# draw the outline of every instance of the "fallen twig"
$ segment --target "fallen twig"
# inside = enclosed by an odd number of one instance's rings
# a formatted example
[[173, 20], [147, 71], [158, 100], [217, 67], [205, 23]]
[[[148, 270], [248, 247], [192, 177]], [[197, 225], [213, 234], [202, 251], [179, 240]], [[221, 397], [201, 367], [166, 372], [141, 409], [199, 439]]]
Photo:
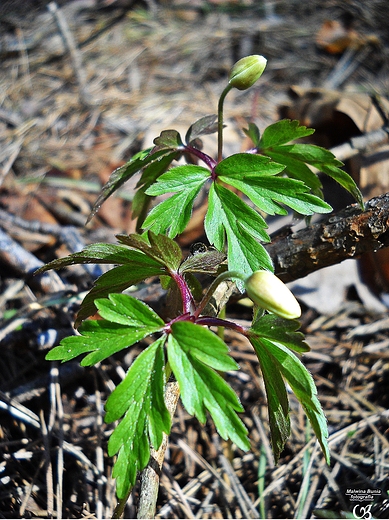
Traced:
[[79, 88], [80, 101], [86, 106], [90, 106], [90, 95], [88, 91], [86, 75], [81, 55], [77, 47], [65, 17], [55, 2], [50, 2], [48, 5], [48, 9], [53, 16], [56, 22], [64, 43], [65, 47], [68, 51], [70, 56], [74, 72]]
[[[31, 253], [27, 251], [19, 244], [10, 237], [4, 230], [0, 228], [0, 260], [11, 266], [18, 274], [24, 278], [28, 276], [32, 276], [33, 272], [44, 265], [42, 262]], [[35, 279], [35, 283], [40, 286], [41, 290], [46, 293], [61, 291], [69, 289], [64, 283], [56, 272], [50, 272], [44, 273]]]
[[285, 282], [293, 281], [325, 267], [337, 264], [348, 258], [357, 258], [364, 253], [376, 251], [389, 245], [389, 193], [368, 201], [365, 206], [365, 211], [361, 211], [357, 204], [349, 206], [335, 214], [331, 214], [319, 222], [294, 232], [290, 228], [287, 233], [274, 236], [272, 242], [265, 246], [274, 263], [276, 274]]

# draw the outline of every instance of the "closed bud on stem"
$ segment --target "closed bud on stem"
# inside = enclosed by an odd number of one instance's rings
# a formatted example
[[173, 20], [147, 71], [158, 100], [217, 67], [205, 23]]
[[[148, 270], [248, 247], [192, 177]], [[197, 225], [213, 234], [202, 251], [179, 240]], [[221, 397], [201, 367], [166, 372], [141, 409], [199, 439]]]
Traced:
[[299, 304], [293, 294], [281, 280], [269, 271], [259, 270], [246, 279], [245, 284], [247, 294], [254, 303], [263, 308], [286, 319], [295, 319], [301, 316], [301, 309]]
[[259, 78], [262, 74], [266, 66], [267, 61], [262, 55], [250, 55], [241, 59], [234, 64], [229, 75], [229, 85], [240, 90], [245, 90], [251, 87]]

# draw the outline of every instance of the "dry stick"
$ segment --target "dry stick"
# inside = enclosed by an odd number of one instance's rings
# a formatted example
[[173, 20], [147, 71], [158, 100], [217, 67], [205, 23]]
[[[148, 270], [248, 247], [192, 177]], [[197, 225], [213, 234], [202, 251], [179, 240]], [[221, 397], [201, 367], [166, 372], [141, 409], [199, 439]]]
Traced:
[[230, 462], [227, 458], [222, 452], [220, 447], [220, 443], [218, 437], [215, 437], [215, 443], [219, 453], [218, 456], [222, 467], [225, 473], [228, 477], [230, 483], [230, 487], [234, 494], [240, 509], [243, 518], [259, 518], [258, 512], [249, 497], [236, 474]]
[[330, 215], [317, 223], [295, 232], [289, 229], [286, 234], [276, 236], [270, 244], [265, 246], [274, 263], [275, 272], [285, 283], [296, 280], [322, 268], [337, 264], [348, 258], [357, 258], [364, 253], [375, 251], [389, 246], [389, 193], [369, 200], [365, 205], [365, 211], [361, 210], [358, 204], [352, 204], [339, 212]]
[[[200, 455], [196, 452], [182, 439], [178, 439], [177, 442], [178, 447], [188, 455], [192, 460], [205, 469], [201, 474], [190, 481], [181, 490], [186, 497], [193, 497], [199, 489], [208, 482], [208, 480], [213, 479], [216, 487], [223, 488], [223, 492], [228, 492], [232, 493], [231, 487], [226, 482], [223, 478], [220, 471], [215, 469]], [[174, 497], [158, 512], [161, 518], [167, 517], [171, 512], [173, 507], [177, 503], [177, 499]]]
[[[168, 444], [168, 436], [164, 433], [161, 447], [157, 450], [151, 449], [150, 460], [141, 477], [141, 489], [139, 501], [138, 518], [150, 519], [155, 517], [156, 504], [159, 487], [159, 482], [166, 451]], [[165, 398], [165, 404], [172, 419], [174, 415], [180, 394], [179, 386], [177, 382], [170, 382], [166, 385]], [[123, 514], [129, 496], [129, 495], [120, 501], [114, 511], [113, 518], [121, 518]]]
[[359, 66], [372, 50], [371, 45], [367, 45], [361, 49], [351, 48], [346, 51], [324, 83], [323, 87], [326, 89], [331, 90], [339, 88], [351, 75]]
[[78, 84], [79, 90], [80, 100], [84, 105], [89, 106], [91, 105], [91, 99], [87, 87], [87, 82], [85, 70], [83, 64], [81, 55], [77, 47], [65, 17], [55, 2], [51, 2], [48, 6], [49, 11], [53, 15], [59, 30], [65, 46], [69, 53], [71, 59], [74, 72]]
[[57, 514], [57, 520], [62, 520], [63, 498], [63, 488], [64, 466], [64, 447], [63, 449], [64, 437], [63, 422], [64, 416], [62, 403], [61, 388], [59, 380], [59, 374], [58, 363], [51, 369], [51, 376], [53, 380], [55, 391], [55, 397], [56, 411], [58, 422], [58, 440], [57, 465], [57, 483], [56, 492]]
[[[58, 382], [58, 362], [54, 362], [50, 370], [49, 396], [50, 402], [50, 410], [49, 419], [47, 427], [47, 431], [48, 445], [51, 452], [51, 440], [55, 423], [57, 416], [57, 402], [58, 392], [57, 388]], [[61, 502], [62, 496], [61, 488], [59, 488], [61, 475], [61, 464], [58, 456], [57, 461], [57, 476], [58, 482], [55, 495], [56, 499], [57, 513], [58, 518], [61, 520], [62, 516], [62, 506]], [[61, 450], [63, 442], [63, 438], [59, 445]], [[60, 492], [60, 497], [58, 497], [58, 492]], [[53, 477], [52, 468], [51, 470], [51, 474]], [[51, 509], [51, 511], [54, 504], [53, 502]], [[53, 491], [54, 489], [54, 481], [53, 484]]]
[[[213, 474], [207, 469], [202, 472], [196, 477], [195, 477], [186, 484], [183, 489], [182, 489], [186, 496], [192, 497], [206, 484], [213, 478]], [[160, 518], [167, 518], [168, 514], [172, 515], [172, 510], [176, 503], [176, 499], [173, 498], [161, 508], [158, 514]], [[215, 482], [216, 485], [219, 485], [219, 482]], [[218, 475], [218, 479], [221, 479], [220, 475]]]
[[39, 463], [31, 481], [26, 487], [24, 497], [18, 513], [19, 513], [19, 518], [25, 518], [25, 512], [30, 500], [34, 489], [34, 493], [37, 485], [37, 481], [40, 473], [45, 463], [45, 455]]
[[[341, 491], [336, 479], [338, 475], [342, 468], [341, 464], [338, 462], [336, 462], [330, 472], [326, 465], [323, 465], [322, 472], [327, 481], [327, 483], [323, 489], [318, 499], [317, 500], [315, 509], [319, 509], [323, 507], [329, 495], [331, 490], [335, 493], [338, 499], [343, 510], [347, 511], [348, 508], [343, 494]], [[342, 448], [342, 455], [347, 452], [348, 446], [351, 442], [351, 436], [346, 439], [346, 440]]]
[[[20, 275], [24, 278], [31, 276], [33, 272], [45, 264], [31, 253], [27, 251], [18, 243], [14, 240], [0, 227], [0, 261], [11, 266]], [[43, 292], [48, 293], [65, 290], [68, 289], [56, 272], [47, 272], [31, 280], [31, 282], [37, 284]]]
[[47, 517], [51, 519], [54, 509], [54, 502], [53, 479], [53, 474], [52, 467], [50, 459], [50, 446], [49, 433], [45, 421], [43, 411], [42, 409], [40, 413], [41, 429], [45, 452], [46, 474], [47, 503]]
[[101, 393], [99, 390], [96, 375], [96, 371], [94, 371], [95, 394], [96, 422], [96, 434], [97, 438], [96, 455], [96, 466], [98, 471], [97, 486], [97, 494], [96, 515], [97, 519], [101, 519], [105, 517], [103, 513], [103, 493], [105, 481], [104, 474], [104, 455], [102, 445], [103, 418], [102, 413], [102, 406]]
[[379, 146], [388, 142], [389, 135], [388, 134], [389, 130], [386, 126], [381, 128], [352, 138], [348, 141], [336, 147], [331, 148], [331, 152], [335, 155], [335, 157], [341, 161], [344, 161], [360, 154], [370, 148]]
[[175, 500], [181, 511], [179, 514], [179, 518], [184, 518], [187, 520], [194, 520], [195, 518], [189, 503], [185, 494], [183, 490], [175, 479], [170, 470], [170, 465], [167, 464], [163, 469], [163, 475], [165, 478], [165, 490], [171, 497], [169, 501]]
[[14, 143], [13, 147], [14, 149], [7, 161], [6, 163], [3, 167], [0, 172], [0, 185], [2, 185], [6, 176], [7, 176], [12, 167], [16, 160], [22, 148], [23, 143], [25, 139], [25, 138], [24, 134], [23, 136], [19, 137], [17, 141]]
[[[168, 437], [165, 433], [163, 439], [161, 446], [157, 451], [151, 449], [151, 455], [149, 464], [142, 473], [142, 480], [140, 497], [139, 502], [138, 518], [145, 518], [149, 519], [155, 517], [156, 502], [159, 488], [159, 481], [166, 450], [168, 445]], [[167, 408], [172, 419], [174, 415], [180, 394], [179, 386], [177, 382], [171, 382], [166, 385], [165, 402]]]
[[312, 467], [316, 461], [318, 450], [318, 442], [316, 442], [312, 451], [309, 455], [309, 461], [307, 467], [303, 471], [304, 476], [301, 484], [300, 489], [295, 505], [295, 518], [306, 518], [308, 509], [312, 498], [316, 488], [318, 481], [313, 484], [312, 475]]

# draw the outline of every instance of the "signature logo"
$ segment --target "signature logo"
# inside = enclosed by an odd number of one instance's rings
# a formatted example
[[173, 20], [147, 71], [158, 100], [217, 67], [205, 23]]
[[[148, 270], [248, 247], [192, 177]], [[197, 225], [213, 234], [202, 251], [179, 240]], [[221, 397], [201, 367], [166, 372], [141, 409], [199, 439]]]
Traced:
[[352, 512], [356, 519], [372, 520], [372, 515], [371, 510], [372, 504], [369, 504], [365, 506], [358, 504], [356, 505], [355, 505]]

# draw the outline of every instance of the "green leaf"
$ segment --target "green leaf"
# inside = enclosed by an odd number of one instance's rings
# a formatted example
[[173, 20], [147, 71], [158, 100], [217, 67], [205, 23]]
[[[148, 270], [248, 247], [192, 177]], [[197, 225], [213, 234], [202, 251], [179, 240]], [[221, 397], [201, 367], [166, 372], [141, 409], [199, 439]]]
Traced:
[[141, 177], [136, 186], [136, 192], [133, 199], [131, 208], [132, 212], [132, 217], [138, 219], [137, 224], [137, 228], [141, 228], [152, 197], [150, 195], [146, 195], [146, 191], [158, 178], [161, 175], [168, 169], [173, 160], [177, 158], [178, 154], [175, 149], [172, 153], [164, 155], [144, 168]]
[[360, 206], [363, 211], [365, 208], [362, 194], [359, 189], [357, 185], [350, 175], [335, 165], [329, 164], [324, 164], [320, 166], [320, 170], [335, 180], [339, 184], [344, 188], [353, 196]]
[[144, 303], [136, 298], [125, 294], [110, 294], [109, 298], [97, 299], [95, 303], [101, 317], [106, 320], [111, 322], [130, 326], [131, 327], [153, 327], [157, 326], [162, 327], [164, 326], [164, 321]]
[[164, 431], [168, 435], [170, 431], [170, 415], [164, 403], [164, 367], [165, 363], [163, 348], [166, 337], [162, 336], [139, 355], [131, 366], [124, 379], [117, 387], [109, 397], [105, 406], [106, 412], [105, 421], [110, 422], [118, 420], [124, 415], [123, 419], [113, 432], [108, 443], [108, 452], [111, 457], [119, 452], [114, 468], [113, 475], [116, 480], [116, 490], [119, 498], [125, 497], [130, 488], [135, 484], [136, 474], [144, 469], [149, 461], [150, 453], [150, 441], [154, 449], [159, 449]]
[[327, 462], [329, 462], [330, 456], [327, 441], [328, 433], [326, 419], [320, 404], [317, 398], [317, 390], [311, 375], [295, 354], [288, 349], [285, 345], [280, 342], [262, 337], [255, 332], [250, 338], [251, 343], [252, 343], [260, 361], [266, 356], [270, 356], [273, 364], [279, 371], [292, 389], [295, 395], [300, 402], [309, 420], [318, 439]]
[[82, 321], [96, 313], [95, 300], [99, 298], [105, 298], [111, 293], [120, 293], [129, 287], [137, 284], [150, 277], [160, 275], [161, 271], [161, 267], [155, 267], [147, 266], [147, 261], [144, 266], [136, 266], [132, 267], [127, 265], [115, 267], [102, 275], [94, 282], [94, 285], [82, 302], [78, 313], [74, 328], [78, 328]]
[[172, 148], [178, 148], [184, 145], [179, 133], [176, 130], [172, 129], [170, 130], [163, 130], [160, 135], [160, 136], [154, 139], [154, 144], [159, 147]]
[[304, 126], [300, 125], [299, 121], [295, 120], [284, 119], [268, 126], [263, 133], [259, 144], [261, 149], [267, 149], [282, 145], [291, 141], [308, 136], [313, 134], [315, 130]]
[[146, 235], [139, 235], [135, 234], [127, 235], [118, 235], [117, 237], [119, 241], [129, 246], [141, 251], [150, 258], [158, 262], [166, 267], [168, 271], [177, 271], [182, 259], [182, 254], [179, 245], [171, 239], [165, 235], [157, 235], [150, 230]]
[[214, 369], [221, 370], [233, 370], [237, 368], [236, 363], [227, 354], [227, 347], [221, 339], [207, 329], [189, 322], [177, 322], [172, 325], [172, 333], [168, 338], [168, 357], [170, 365], [179, 384], [183, 403], [189, 413], [196, 416], [200, 422], [205, 423], [207, 409], [211, 415], [218, 431], [222, 438], [232, 440], [242, 449], [246, 450], [250, 447], [247, 437], [247, 430], [236, 414], [236, 411], [244, 411], [234, 391]]
[[214, 248], [210, 247], [205, 249], [204, 251], [196, 252], [190, 255], [184, 260], [180, 266], [179, 271], [181, 273], [195, 273], [216, 274], [218, 271], [221, 264], [225, 261], [226, 255]]
[[267, 229], [267, 224], [261, 215], [249, 206], [239, 197], [234, 193], [215, 182], [210, 189], [209, 200], [209, 205], [219, 205], [217, 213], [222, 216], [222, 222], [225, 227], [229, 227], [236, 231], [241, 231], [238, 228], [244, 229], [254, 237], [264, 242], [269, 242], [270, 239], [265, 229]]
[[148, 215], [144, 222], [144, 229], [150, 229], [157, 233], [167, 233], [170, 238], [173, 238], [184, 231], [191, 217], [194, 200], [199, 190], [196, 191], [188, 192], [183, 191], [158, 204]]
[[237, 270], [248, 276], [255, 270], [264, 269], [273, 270], [271, 259], [265, 249], [258, 240], [265, 242], [270, 240], [265, 230], [267, 226], [261, 215], [251, 208], [235, 194], [214, 182], [209, 193], [209, 206], [205, 221], [205, 230], [209, 241], [219, 250], [223, 250], [225, 243], [225, 237], [227, 237], [228, 252], [227, 254], [229, 270]]
[[209, 115], [201, 118], [189, 127], [185, 137], [185, 141], [188, 145], [203, 135], [211, 134], [217, 131], [217, 115]]
[[143, 169], [142, 174], [136, 186], [137, 189], [142, 188], [146, 189], [154, 183], [164, 173], [165, 173], [170, 164], [179, 154], [176, 150], [170, 151], [170, 153], [159, 158], [155, 161], [151, 162], [148, 166]]
[[189, 352], [190, 350], [190, 355], [194, 357], [203, 363], [217, 370], [223, 371], [234, 370], [238, 370], [239, 366], [228, 354], [229, 350], [226, 344], [216, 335], [208, 329], [196, 324], [185, 321], [179, 321], [172, 324], [172, 329], [173, 335], [183, 349]]
[[253, 323], [251, 329], [257, 336], [281, 343], [290, 349], [300, 353], [307, 352], [311, 350], [305, 341], [305, 335], [301, 332], [296, 332], [300, 326], [300, 323], [296, 320], [290, 320], [271, 314], [265, 314]]
[[304, 409], [318, 439], [328, 464], [330, 457], [327, 441], [328, 434], [326, 418], [317, 397], [317, 390], [312, 377], [308, 371], [298, 358], [283, 345], [268, 342], [267, 347], [277, 359], [279, 363], [280, 369], [284, 377], [288, 382]]
[[285, 173], [290, 177], [301, 181], [312, 190], [313, 193], [322, 198], [322, 184], [318, 175], [311, 170], [304, 161], [297, 159], [292, 156], [283, 153], [282, 148], [280, 153], [273, 150], [266, 150], [265, 153], [274, 160], [285, 165], [286, 167]]
[[[177, 270], [181, 261], [181, 252], [179, 246], [174, 243], [165, 246], [165, 254], [161, 253], [162, 245], [156, 245], [154, 254], [149, 254], [152, 246], [145, 247], [145, 252], [135, 250], [123, 245], [105, 244], [95, 244], [88, 246], [82, 251], [54, 261], [40, 268], [37, 272], [41, 272], [51, 269], [59, 269], [70, 265], [91, 263], [104, 264], [123, 264], [105, 273], [94, 282], [94, 286], [83, 300], [78, 313], [75, 325], [77, 329], [81, 322], [96, 312], [96, 307], [94, 302], [95, 298], [107, 297], [109, 293], [121, 292], [131, 286], [151, 277], [166, 274], [165, 266], [168, 270], [173, 264], [173, 257], [175, 256], [174, 266]], [[168, 242], [167, 237], [163, 237], [160, 242]], [[118, 237], [119, 239], [126, 240], [122, 237]]]
[[363, 199], [361, 193], [353, 179], [345, 172], [340, 168], [343, 164], [330, 151], [318, 146], [309, 144], [284, 144], [289, 142], [312, 134], [315, 131], [299, 125], [299, 121], [283, 120], [269, 126], [264, 132], [259, 145], [261, 152], [267, 155], [276, 161], [286, 166], [290, 175], [295, 178], [301, 180], [310, 187], [319, 195], [321, 184], [318, 178], [315, 182], [312, 171], [305, 165], [308, 164], [316, 168], [320, 171], [328, 175], [338, 182], [341, 186], [351, 193], [363, 209]]
[[115, 264], [130, 265], [134, 270], [139, 269], [143, 270], [148, 269], [154, 274], [161, 274], [161, 265], [155, 261], [141, 253], [120, 245], [102, 243], [98, 243], [87, 246], [81, 251], [70, 255], [66, 257], [55, 260], [47, 264], [36, 271], [36, 275], [50, 269], [60, 269], [70, 265], [83, 264]]
[[261, 369], [264, 381], [268, 404], [268, 409], [270, 429], [273, 452], [276, 463], [277, 462], [290, 435], [289, 403], [284, 381], [275, 359], [264, 348], [259, 338], [253, 336], [250, 340], [257, 354]]
[[264, 176], [273, 176], [283, 171], [285, 166], [277, 163], [262, 155], [258, 155], [249, 153], [239, 153], [230, 156], [223, 160], [216, 166], [215, 171], [216, 175], [232, 178], [236, 177], [242, 179], [259, 175]]
[[124, 165], [114, 170], [106, 184], [105, 184], [88, 217], [87, 222], [89, 222], [97, 212], [103, 202], [125, 183], [128, 180], [134, 175], [149, 164], [166, 155], [172, 155], [172, 148], [166, 148], [160, 149], [153, 151], [152, 147], [140, 152]]
[[[285, 204], [301, 214], [310, 215], [316, 212], [320, 213], [329, 212], [332, 208], [320, 198], [309, 193], [309, 187], [297, 180], [276, 176], [284, 170], [285, 166], [271, 160], [267, 157], [246, 153], [239, 153], [231, 156], [219, 163], [215, 169], [220, 181], [224, 182], [242, 191], [260, 209], [269, 214], [287, 214], [286, 209], [279, 204]], [[316, 188], [321, 185], [319, 180]], [[304, 168], [308, 167], [303, 163]]]
[[71, 336], [62, 340], [60, 345], [51, 350], [46, 357], [47, 360], [59, 360], [65, 362], [87, 353], [93, 353], [85, 356], [81, 362], [81, 366], [90, 366], [104, 359], [125, 348], [130, 346], [149, 334], [148, 330], [140, 330], [104, 321], [105, 320], [93, 321], [85, 321], [80, 328], [81, 336]]
[[195, 189], [199, 189], [210, 176], [210, 170], [204, 167], [190, 164], [174, 167], [159, 177], [158, 181], [151, 186], [147, 191], [147, 194], [152, 196], [163, 195], [167, 193], [178, 193], [184, 191], [191, 191]]
[[259, 147], [260, 139], [260, 132], [258, 126], [251, 122], [250, 121], [248, 129], [243, 129], [243, 132], [250, 138], [253, 143], [254, 147], [257, 148]]
[[261, 176], [259, 175], [255, 177], [246, 177], [242, 179], [231, 178], [226, 176], [219, 176], [220, 180], [240, 190], [261, 210], [271, 215], [277, 214], [286, 215], [287, 211], [281, 204], [287, 205], [295, 211], [303, 215], [311, 215], [314, 213], [326, 213], [331, 211], [332, 207], [320, 198], [308, 192], [308, 188], [303, 182], [288, 178]]
[[173, 238], [184, 231], [191, 216], [194, 201], [202, 186], [210, 176], [210, 172], [205, 168], [193, 165], [188, 165], [184, 166], [179, 166], [162, 175], [145, 193], [149, 195], [161, 195], [167, 193], [176, 193], [155, 207], [154, 207], [145, 220], [143, 226], [145, 229], [149, 229], [156, 233], [167, 233], [170, 238]]
[[[80, 328], [80, 336], [71, 336], [62, 340], [60, 344], [47, 354], [46, 359], [53, 360], [69, 361], [82, 354], [89, 353], [81, 362], [81, 366], [91, 366], [125, 348], [130, 346], [151, 334], [163, 329], [164, 322], [155, 312], [144, 303], [128, 295], [119, 295], [111, 294], [108, 301], [101, 299], [94, 302], [103, 310], [103, 314], [115, 319], [115, 322], [104, 320], [97, 320], [85, 321]], [[116, 313], [112, 312], [116, 301], [120, 301], [120, 306], [116, 305]]]

